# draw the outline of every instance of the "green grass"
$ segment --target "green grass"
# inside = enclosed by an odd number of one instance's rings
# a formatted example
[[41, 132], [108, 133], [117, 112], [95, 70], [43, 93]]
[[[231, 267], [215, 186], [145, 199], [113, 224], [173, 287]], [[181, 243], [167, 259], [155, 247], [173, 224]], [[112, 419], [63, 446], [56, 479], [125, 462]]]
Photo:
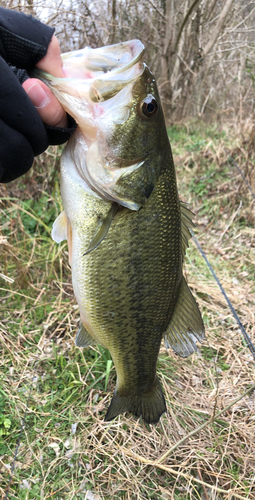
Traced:
[[187, 124], [174, 124], [167, 128], [168, 133], [174, 155], [178, 155], [187, 152], [199, 152], [211, 142], [213, 141], [218, 143], [222, 140], [226, 141], [226, 133], [224, 130], [220, 130], [218, 126], [205, 127], [205, 124], [196, 120], [195, 122], [190, 122]]
[[[149, 426], [129, 415], [122, 415], [110, 424], [103, 421], [116, 383], [115, 371], [109, 352], [102, 348], [77, 349], [74, 342], [79, 323], [79, 311], [73, 295], [66, 243], [57, 246], [50, 237], [52, 223], [61, 210], [58, 173], [59, 151], [52, 147], [42, 158], [36, 160], [35, 171], [2, 189], [1, 208], [0, 348], [0, 495], [4, 497], [29, 393], [30, 398], [9, 495], [10, 499], [127, 499], [137, 500], [152, 499], [205, 499], [205, 490], [210, 499], [210, 485], [216, 485], [224, 490], [231, 488], [247, 499], [254, 498], [254, 397], [250, 395], [175, 449], [162, 464], [175, 470], [176, 474], [155, 466], [154, 462], [182, 438], [210, 419], [216, 406], [216, 413], [244, 392], [251, 385], [254, 374], [254, 363], [229, 310], [202, 257], [192, 242], [186, 256], [184, 270], [191, 288], [201, 309], [206, 327], [206, 340], [198, 353], [184, 360], [162, 347], [158, 363], [158, 372], [164, 389], [168, 410], [157, 426]], [[255, 282], [254, 277], [255, 249], [255, 219], [250, 197], [237, 174], [229, 165], [224, 149], [229, 149], [244, 169], [246, 164], [237, 139], [216, 127], [204, 127], [193, 124], [170, 127], [169, 132], [175, 159], [180, 196], [195, 213], [196, 231], [201, 244], [254, 343]], [[195, 479], [202, 479], [204, 486], [180, 475], [188, 474]], [[217, 492], [217, 499], [224, 500], [225, 495]], [[250, 150], [250, 162], [255, 154]]]

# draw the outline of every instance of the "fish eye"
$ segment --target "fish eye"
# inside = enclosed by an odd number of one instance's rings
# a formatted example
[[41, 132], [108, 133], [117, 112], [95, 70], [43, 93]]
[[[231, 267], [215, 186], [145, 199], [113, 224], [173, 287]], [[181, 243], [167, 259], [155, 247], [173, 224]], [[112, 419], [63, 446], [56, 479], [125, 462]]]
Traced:
[[142, 113], [145, 117], [149, 118], [153, 116], [157, 113], [158, 109], [158, 105], [156, 100], [153, 95], [150, 94], [142, 101], [141, 108]]

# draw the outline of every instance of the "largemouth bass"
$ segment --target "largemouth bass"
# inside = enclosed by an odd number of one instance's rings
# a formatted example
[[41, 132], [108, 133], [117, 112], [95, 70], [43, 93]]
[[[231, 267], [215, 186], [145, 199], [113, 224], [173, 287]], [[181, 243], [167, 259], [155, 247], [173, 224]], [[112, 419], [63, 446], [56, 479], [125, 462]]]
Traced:
[[204, 327], [198, 307], [182, 273], [183, 260], [192, 224], [191, 213], [179, 200], [174, 165], [161, 104], [155, 80], [148, 67], [143, 62], [144, 46], [137, 40], [98, 49], [87, 48], [63, 55], [65, 78], [60, 80], [40, 71], [37, 75], [47, 83], [67, 112], [75, 118], [79, 127], [69, 141], [61, 157], [61, 189], [64, 211], [54, 223], [52, 234], [55, 241], [59, 242], [67, 238], [74, 291], [79, 307], [81, 321], [75, 344], [81, 348], [100, 343], [110, 351], [117, 373], [116, 389], [105, 417], [107, 421], [126, 411], [142, 417], [146, 423], [157, 423], [166, 406], [156, 369], [159, 350], [163, 335], [167, 347], [171, 347], [178, 355], [185, 357], [197, 350], [196, 342], [204, 338]]

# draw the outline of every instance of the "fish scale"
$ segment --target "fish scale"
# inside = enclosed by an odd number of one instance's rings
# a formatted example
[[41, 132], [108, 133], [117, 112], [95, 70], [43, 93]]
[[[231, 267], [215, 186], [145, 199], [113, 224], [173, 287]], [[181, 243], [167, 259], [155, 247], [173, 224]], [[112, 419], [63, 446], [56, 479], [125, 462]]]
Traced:
[[[116, 387], [104, 420], [111, 420], [123, 412], [130, 411], [137, 417], [142, 416], [146, 423], [156, 423], [167, 408], [156, 370], [159, 350], [164, 335], [166, 348], [172, 347], [178, 355], [185, 357], [198, 349], [196, 343], [204, 338], [203, 322], [195, 300], [183, 276], [182, 265], [192, 225], [191, 212], [179, 201], [173, 159], [155, 79], [143, 61], [144, 46], [136, 40], [109, 47], [80, 51], [64, 55], [66, 79], [57, 79], [44, 73], [38, 73], [50, 87], [65, 108], [77, 121], [79, 127], [69, 141], [61, 158], [61, 189], [64, 211], [54, 223], [52, 235], [58, 243], [67, 237], [74, 292], [79, 306], [81, 321], [75, 344], [81, 348], [100, 343], [110, 351], [117, 373]], [[108, 72], [103, 74], [104, 67], [110, 68]]]
[[[154, 381], [156, 374], [156, 366], [161, 340], [175, 305], [174, 296], [176, 287], [182, 274], [174, 269], [180, 270], [181, 254], [181, 236], [176, 230], [176, 225], [180, 226], [180, 211], [179, 202], [172, 206], [171, 215], [168, 209], [173, 194], [167, 186], [173, 185], [173, 178], [165, 171], [144, 208], [135, 213], [125, 208], [115, 219], [105, 239], [95, 251], [84, 258], [84, 271], [88, 304], [94, 303], [94, 313], [91, 322], [92, 329], [100, 333], [101, 342], [110, 350], [118, 375], [117, 387], [119, 391], [128, 392], [130, 386], [134, 392], [142, 387], [146, 378], [148, 387]], [[114, 340], [113, 345], [106, 340], [109, 336]], [[134, 361], [137, 367], [136, 373], [133, 369]], [[148, 217], [155, 221], [148, 224]], [[82, 308], [87, 309], [87, 304], [83, 303]], [[127, 239], [129, 243], [127, 251], [126, 246]], [[87, 206], [84, 218], [88, 212]], [[125, 231], [125, 239], [122, 238]]]

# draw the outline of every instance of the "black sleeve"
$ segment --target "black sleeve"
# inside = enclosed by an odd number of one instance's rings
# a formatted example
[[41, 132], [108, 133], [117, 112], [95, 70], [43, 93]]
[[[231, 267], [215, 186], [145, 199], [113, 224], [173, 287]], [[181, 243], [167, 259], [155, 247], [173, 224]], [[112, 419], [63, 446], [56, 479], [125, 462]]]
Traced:
[[68, 128], [64, 128], [46, 126], [42, 121], [39, 114], [21, 85], [28, 76], [26, 71], [32, 68], [46, 54], [48, 46], [52, 37], [54, 30], [30, 16], [17, 12], [4, 9], [0, 7], [0, 182], [8, 182], [27, 172], [33, 163], [33, 158], [41, 153], [51, 144], [62, 144], [70, 137], [76, 127], [75, 121], [69, 116]]
[[0, 53], [4, 60], [16, 67], [28, 70], [35, 66], [46, 54], [48, 46], [54, 33], [54, 29], [45, 25], [31, 16], [28, 16], [22, 13], [0, 7]]

